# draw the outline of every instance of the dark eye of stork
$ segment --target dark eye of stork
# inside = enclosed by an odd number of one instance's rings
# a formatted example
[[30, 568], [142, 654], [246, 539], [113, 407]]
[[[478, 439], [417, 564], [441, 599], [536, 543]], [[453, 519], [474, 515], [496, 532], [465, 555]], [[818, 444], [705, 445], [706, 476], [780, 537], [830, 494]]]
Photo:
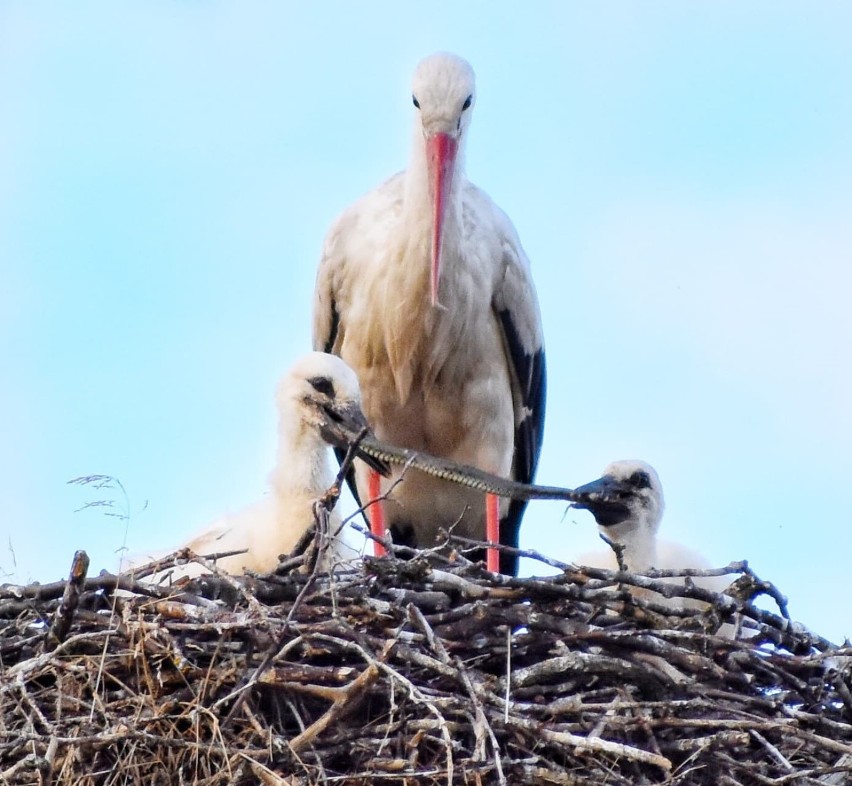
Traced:
[[651, 486], [650, 476], [644, 471], [636, 471], [629, 477], [627, 483], [637, 489], [650, 488]]
[[464, 102], [462, 107], [462, 111], [469, 109], [472, 103], [472, 95], [469, 95]]
[[420, 110], [420, 105], [418, 100], [417, 100], [416, 96], [412, 95], [413, 106]]
[[328, 377], [316, 377], [308, 379], [308, 382], [313, 386], [316, 391], [333, 399], [335, 394], [332, 382]]

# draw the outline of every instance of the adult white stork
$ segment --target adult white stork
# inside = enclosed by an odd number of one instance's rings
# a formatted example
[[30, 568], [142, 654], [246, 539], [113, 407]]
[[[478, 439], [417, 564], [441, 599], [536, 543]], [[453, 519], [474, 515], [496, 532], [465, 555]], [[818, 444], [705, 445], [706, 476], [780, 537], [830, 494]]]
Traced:
[[[356, 434], [367, 425], [360, 404], [360, 392], [356, 374], [339, 357], [319, 352], [311, 352], [297, 360], [279, 382], [276, 393], [276, 402], [279, 416], [277, 460], [269, 476], [269, 494], [261, 500], [234, 513], [226, 515], [182, 544], [200, 555], [247, 549], [245, 553], [222, 558], [216, 565], [231, 573], [239, 574], [248, 569], [258, 572], [269, 572], [277, 566], [279, 555], [289, 554], [314, 522], [314, 504], [333, 485], [336, 475], [331, 466], [327, 440], [340, 445], [328, 426], [339, 426]], [[329, 553], [329, 565], [344, 554], [339, 538], [333, 538]], [[202, 572], [200, 566], [192, 564], [179, 571], [181, 576], [195, 576]], [[341, 521], [334, 511], [329, 519], [334, 531]], [[378, 469], [382, 465], [370, 457], [358, 454]], [[138, 565], [142, 560], [136, 556], [131, 562]]]
[[[344, 211], [328, 232], [318, 273], [314, 313], [314, 348], [338, 354], [358, 373], [367, 417], [380, 440], [455, 460], [506, 477], [532, 482], [540, 452], [545, 406], [545, 366], [540, 313], [528, 261], [511, 222], [485, 193], [468, 181], [463, 172], [463, 152], [476, 98], [473, 69], [463, 58], [441, 52], [421, 61], [413, 77], [414, 130], [410, 165]], [[439, 526], [481, 540], [486, 532], [484, 494], [413, 472], [392, 490], [383, 511], [395, 541], [420, 546], [433, 545]], [[515, 546], [526, 501], [500, 501], [489, 496], [489, 514], [493, 527], [499, 515], [500, 542]], [[362, 499], [375, 498], [379, 485], [362, 466], [353, 485]], [[517, 558], [501, 553], [500, 570], [514, 575]], [[384, 493], [400, 473], [396, 469], [392, 478], [381, 481]]]
[[[663, 489], [656, 471], [647, 463], [636, 460], [620, 460], [608, 465], [599, 479], [574, 489], [574, 494], [585, 499], [581, 502], [575, 502], [573, 506], [591, 511], [602, 534], [614, 544], [623, 547], [622, 560], [629, 571], [641, 573], [651, 569], [711, 568], [710, 562], [700, 552], [683, 544], [658, 538], [658, 533], [664, 510]], [[573, 561], [577, 564], [614, 569], [619, 567], [614, 549], [608, 548], [578, 556]], [[718, 592], [722, 591], [730, 582], [723, 577], [694, 577], [694, 584]], [[699, 602], [679, 598], [668, 600], [655, 598], [661, 602], [687, 607], [702, 606]], [[683, 579], [671, 579], [681, 583]]]

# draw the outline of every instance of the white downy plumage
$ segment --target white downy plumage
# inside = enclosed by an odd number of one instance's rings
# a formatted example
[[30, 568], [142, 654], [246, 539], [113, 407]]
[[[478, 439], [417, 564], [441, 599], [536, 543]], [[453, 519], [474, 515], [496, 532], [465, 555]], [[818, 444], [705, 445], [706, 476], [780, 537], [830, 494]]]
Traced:
[[[329, 418], [343, 423], [355, 433], [367, 425], [360, 407], [360, 392], [356, 375], [339, 357], [313, 351], [299, 359], [279, 383], [275, 397], [279, 416], [277, 459], [269, 478], [269, 494], [261, 500], [233, 514], [228, 514], [183, 544], [201, 556], [247, 548], [246, 553], [219, 559], [216, 565], [232, 574], [240, 574], [246, 569], [258, 572], [274, 570], [280, 555], [289, 553], [314, 523], [314, 503], [327, 492], [336, 476], [322, 432]], [[334, 538], [327, 554], [329, 564], [345, 556], [354, 556], [354, 551], [343, 546], [339, 538]], [[204, 568], [193, 563], [169, 572], [171, 577], [200, 575]], [[331, 533], [335, 532], [341, 520], [335, 511], [330, 516]], [[136, 556], [130, 562], [134, 566], [149, 560]]]

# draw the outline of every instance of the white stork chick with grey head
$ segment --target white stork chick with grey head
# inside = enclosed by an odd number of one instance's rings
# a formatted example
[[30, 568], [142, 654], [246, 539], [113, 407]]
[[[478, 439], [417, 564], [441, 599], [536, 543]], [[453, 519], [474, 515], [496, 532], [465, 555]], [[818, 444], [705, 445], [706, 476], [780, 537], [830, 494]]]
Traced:
[[[421, 60], [414, 73], [412, 99], [414, 114], [412, 151], [408, 170], [398, 173], [344, 211], [327, 233], [317, 279], [314, 312], [314, 347], [340, 355], [359, 375], [366, 415], [380, 440], [446, 458], [525, 483], [533, 481], [540, 451], [545, 407], [545, 367], [541, 319], [529, 264], [512, 223], [490, 198], [464, 176], [464, 150], [476, 98], [474, 72], [465, 59], [443, 52]], [[485, 495], [414, 472], [393, 488], [382, 508], [395, 541], [423, 547], [432, 545], [440, 528], [481, 540], [486, 532]], [[489, 499], [490, 523], [500, 519], [500, 542], [515, 546], [526, 502]], [[375, 497], [380, 487], [362, 466], [352, 484], [361, 500]], [[501, 553], [500, 570], [515, 574], [517, 558]], [[380, 490], [386, 493], [400, 473], [397, 468]]]
[[[573, 507], [589, 510], [593, 515], [603, 536], [621, 550], [621, 559], [628, 571], [642, 573], [650, 569], [705, 569], [711, 567], [709, 561], [697, 550], [676, 542], [659, 539], [657, 535], [664, 512], [663, 490], [658, 475], [652, 466], [642, 461], [634, 460], [619, 460], [608, 465], [599, 479], [573, 489], [576, 495], [584, 497], [583, 502], [574, 502]], [[578, 556], [572, 561], [577, 564], [616, 570], [620, 568], [615, 548], [608, 548]], [[730, 582], [723, 577], [694, 577], [693, 581], [698, 586], [720, 593]], [[659, 601], [686, 608], [704, 605], [688, 599], [677, 598]], [[683, 579], [677, 578], [672, 580], [683, 584]]]
[[[235, 513], [227, 515], [183, 544], [197, 554], [204, 555], [239, 550], [246, 552], [218, 559], [217, 566], [232, 574], [241, 574], [245, 569], [263, 573], [274, 570], [281, 555], [289, 554], [314, 524], [314, 503], [323, 497], [335, 481], [336, 474], [331, 465], [327, 440], [342, 447], [347, 445], [334, 437], [336, 430], [327, 427], [338, 425], [355, 434], [367, 426], [360, 404], [360, 391], [356, 374], [339, 357], [319, 352], [311, 352], [298, 359], [277, 385], [278, 433], [277, 460], [269, 476], [269, 494], [259, 501]], [[326, 558], [327, 568], [345, 555], [339, 537], [333, 537]], [[197, 576], [204, 570], [193, 562], [176, 572], [171, 572], [172, 576]], [[330, 517], [330, 534], [334, 535], [341, 522], [335, 510]], [[381, 463], [370, 457], [358, 454], [378, 470], [385, 471]]]

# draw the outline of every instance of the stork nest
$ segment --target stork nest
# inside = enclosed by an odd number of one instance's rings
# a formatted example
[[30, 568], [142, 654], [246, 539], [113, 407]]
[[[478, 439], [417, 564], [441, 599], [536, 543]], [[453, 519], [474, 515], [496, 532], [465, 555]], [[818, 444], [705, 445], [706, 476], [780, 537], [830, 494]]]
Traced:
[[[186, 550], [130, 575], [86, 577], [88, 558], [78, 551], [68, 582], [0, 587], [0, 784], [25, 784], [499, 784], [846, 784], [852, 782], [852, 649], [837, 647], [786, 618], [783, 596], [741, 562], [714, 573], [731, 573], [732, 586], [722, 596], [687, 584], [666, 583], [662, 572], [641, 576], [561, 564], [524, 551], [561, 572], [543, 579], [496, 576], [464, 560], [421, 551], [406, 561], [389, 555], [331, 575], [306, 569], [305, 557], [290, 559], [270, 575], [232, 578]], [[138, 579], [186, 559], [209, 565], [211, 575], [167, 587], [145, 584]], [[671, 602], [672, 596], [708, 602], [696, 611]], [[752, 605], [757, 595], [769, 595], [777, 614]]]

